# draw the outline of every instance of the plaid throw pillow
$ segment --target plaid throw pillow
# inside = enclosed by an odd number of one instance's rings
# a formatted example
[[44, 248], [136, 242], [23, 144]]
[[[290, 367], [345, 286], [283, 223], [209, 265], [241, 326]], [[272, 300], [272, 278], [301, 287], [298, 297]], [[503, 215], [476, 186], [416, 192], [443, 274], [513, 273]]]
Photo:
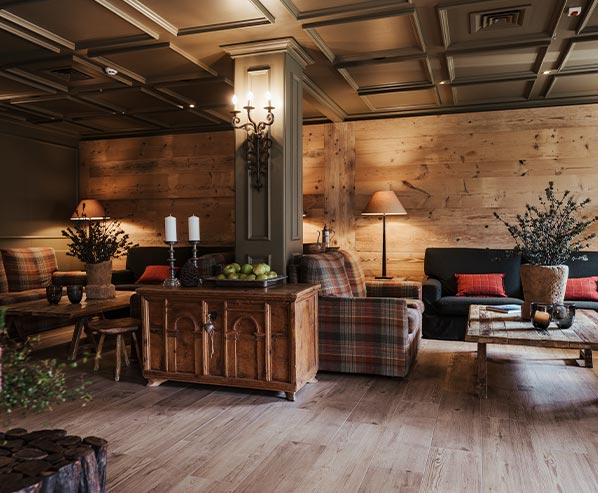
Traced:
[[32, 289], [43, 288], [51, 285], [52, 273], [57, 270], [57, 262], [53, 248], [17, 248], [2, 250], [3, 261], [10, 292], [17, 292]]
[[359, 258], [352, 252], [341, 250], [340, 252], [343, 256], [345, 268], [353, 296], [356, 297], [367, 297], [366, 285], [364, 272], [361, 267]]
[[598, 276], [592, 276], [594, 277], [576, 278], [571, 278], [567, 280], [565, 299], [568, 300], [579, 300], [598, 301]]
[[341, 254], [335, 252], [322, 254], [306, 255], [302, 257], [300, 269], [302, 282], [321, 285], [318, 295], [325, 296], [352, 297], [352, 293], [351, 289], [345, 268], [343, 258]]
[[474, 296], [497, 297], [507, 297], [504, 287], [504, 273], [494, 273], [492, 274], [455, 274], [458, 289], [457, 296]]
[[0, 254], [0, 293], [4, 293], [9, 291], [8, 279], [7, 279], [5, 270], [4, 265], [2, 259], [1, 252]]

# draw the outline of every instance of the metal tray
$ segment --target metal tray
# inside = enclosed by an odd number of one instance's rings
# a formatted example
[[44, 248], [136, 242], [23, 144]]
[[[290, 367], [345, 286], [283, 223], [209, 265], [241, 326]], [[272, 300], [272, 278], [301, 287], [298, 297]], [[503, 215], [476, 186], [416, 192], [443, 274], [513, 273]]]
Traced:
[[266, 288], [283, 282], [288, 277], [285, 275], [280, 275], [275, 278], [264, 280], [249, 280], [227, 279], [219, 279], [215, 276], [204, 278], [203, 281], [213, 282], [218, 287], [228, 287], [251, 288]]

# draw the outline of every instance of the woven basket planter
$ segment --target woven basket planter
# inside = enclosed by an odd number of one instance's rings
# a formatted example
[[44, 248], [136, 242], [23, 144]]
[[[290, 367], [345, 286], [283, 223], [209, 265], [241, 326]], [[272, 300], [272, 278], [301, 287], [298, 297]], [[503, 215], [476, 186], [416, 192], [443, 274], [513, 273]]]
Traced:
[[521, 279], [524, 297], [524, 302], [521, 313], [522, 319], [530, 320], [530, 306], [531, 302], [535, 302], [551, 304], [559, 303], [562, 304], [564, 300], [569, 269], [567, 265], [549, 266], [523, 264], [520, 269]]

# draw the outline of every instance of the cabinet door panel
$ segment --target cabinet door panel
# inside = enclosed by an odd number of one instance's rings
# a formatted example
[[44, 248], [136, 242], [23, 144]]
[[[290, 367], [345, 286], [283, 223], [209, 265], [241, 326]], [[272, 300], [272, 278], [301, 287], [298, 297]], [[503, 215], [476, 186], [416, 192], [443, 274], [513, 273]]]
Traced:
[[149, 324], [149, 333], [147, 336], [148, 352], [147, 350], [148, 359], [147, 366], [149, 370], [165, 371], [166, 367], [165, 357], [164, 336], [164, 302], [161, 300], [151, 300], [147, 302], [147, 307], [149, 314], [148, 322]]
[[265, 308], [264, 304], [231, 303], [227, 303], [226, 314], [226, 366], [227, 376], [235, 378], [255, 380], [265, 380]]
[[167, 306], [167, 326], [166, 330], [167, 342], [167, 371], [171, 372], [202, 375], [203, 356], [202, 345], [203, 326], [201, 308], [201, 303], [192, 302], [169, 302]]
[[289, 326], [290, 306], [287, 304], [273, 304], [271, 307], [271, 356], [270, 360], [271, 368], [271, 378], [273, 381], [286, 382], [290, 382], [290, 367], [291, 353], [289, 333]]

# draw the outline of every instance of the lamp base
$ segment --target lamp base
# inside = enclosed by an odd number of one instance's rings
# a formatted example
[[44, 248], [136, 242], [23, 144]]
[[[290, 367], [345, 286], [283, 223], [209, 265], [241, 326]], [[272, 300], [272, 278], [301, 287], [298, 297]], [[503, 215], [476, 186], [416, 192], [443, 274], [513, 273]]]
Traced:
[[375, 279], [378, 280], [389, 280], [394, 278], [391, 276], [375, 276]]

